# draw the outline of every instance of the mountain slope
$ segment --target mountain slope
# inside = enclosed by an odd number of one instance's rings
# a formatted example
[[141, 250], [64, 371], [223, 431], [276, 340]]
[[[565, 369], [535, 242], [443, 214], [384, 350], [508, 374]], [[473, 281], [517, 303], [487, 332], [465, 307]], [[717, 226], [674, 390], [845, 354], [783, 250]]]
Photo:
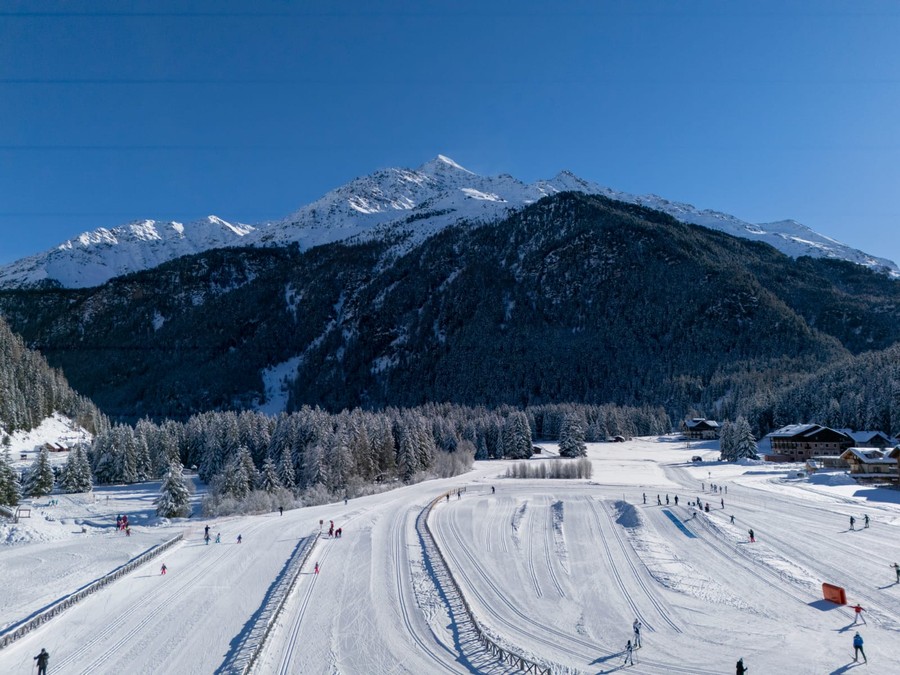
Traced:
[[147, 221], [86, 233], [54, 249], [0, 268], [0, 287], [19, 287], [50, 282], [72, 288], [92, 287], [120, 275], [150, 268], [181, 256], [227, 246], [280, 246], [297, 243], [303, 249], [338, 241], [380, 239], [393, 242], [399, 252], [406, 251], [446, 227], [460, 223], [477, 224], [497, 221], [545, 197], [568, 190], [606, 197], [662, 211], [683, 222], [699, 225], [770, 245], [792, 257], [807, 256], [847, 260], [900, 277], [900, 269], [893, 262], [857, 251], [791, 220], [767, 224], [751, 224], [724, 213], [702, 210], [652, 195], [638, 196], [611, 190], [564, 171], [551, 179], [527, 184], [508, 175], [480, 176], [441, 155], [416, 169], [385, 169], [349, 182], [281, 220], [252, 226], [232, 225], [212, 216], [203, 221], [187, 224]]
[[765, 397], [816, 370], [861, 351], [885, 349], [900, 340], [900, 285], [887, 277], [845, 262], [814, 259], [792, 260], [768, 246], [680, 222], [659, 212], [597, 196], [566, 192], [546, 198], [496, 224], [449, 226], [402, 255], [386, 255], [393, 243], [379, 238], [358, 244], [222, 249], [187, 257], [89, 289], [0, 290], [0, 309], [12, 326], [109, 414], [122, 418], [184, 416], [204, 410], [253, 407], [276, 394], [277, 382], [265, 383], [266, 374], [287, 380], [292, 406], [310, 403], [336, 410], [354, 406], [406, 405], [446, 400], [473, 405], [573, 401], [663, 405], [675, 419], [693, 407], [726, 412], [754, 397]]

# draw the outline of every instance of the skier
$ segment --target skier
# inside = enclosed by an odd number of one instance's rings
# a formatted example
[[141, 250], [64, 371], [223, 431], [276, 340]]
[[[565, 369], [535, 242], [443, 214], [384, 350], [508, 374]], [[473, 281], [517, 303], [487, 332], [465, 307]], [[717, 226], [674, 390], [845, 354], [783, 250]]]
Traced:
[[205, 536], [207, 539], [209, 538], [209, 534], [210, 528], [208, 524], [204, 527]]
[[218, 532], [215, 539], [215, 543], [220, 543], [221, 541], [221, 534], [219, 533]]
[[633, 657], [633, 648], [631, 640], [628, 640], [625, 649], [625, 659], [622, 666], [630, 664], [634, 666]]
[[281, 516], [283, 516], [283, 506], [279, 506], [279, 511]]
[[709, 505], [708, 501], [705, 505], [705, 512], [708, 513], [709, 513]]
[[446, 495], [446, 499], [449, 503], [450, 497], [449, 491]]
[[661, 500], [659, 493], [657, 496], [657, 501], [659, 506], [661, 506], [662, 503]]
[[242, 543], [242, 536], [239, 534], [237, 537], [237, 543], [240, 544]]
[[44, 647], [42, 648], [39, 654], [33, 658], [37, 661], [38, 671], [38, 675], [46, 675], [49, 658], [49, 654]]
[[868, 515], [866, 514], [864, 514], [864, 528], [868, 528], [869, 526], [870, 520]]
[[645, 506], [647, 502], [646, 493], [643, 493], [643, 503]]
[[669, 505], [669, 496], [670, 495], [666, 494], [666, 505]]
[[749, 669], [744, 665], [742, 657], [737, 661], [736, 668], [736, 675], [745, 675]]
[[721, 508], [724, 509], [724, 500], [723, 498], [719, 501], [721, 501]]
[[634, 640], [634, 648], [641, 648], [641, 631], [642, 623], [636, 618], [633, 624]]
[[751, 543], [755, 543], [755, 537], [754, 532], [751, 528], [749, 531], [749, 538]]
[[679, 500], [679, 499], [677, 495], [675, 495], [674, 498], [674, 503], [677, 507]]
[[492, 494], [495, 494], [495, 486], [491, 486]]
[[900, 583], [900, 565], [898, 565], [899, 564], [895, 562], [891, 567], [895, 569], [896, 577], [896, 582], [894, 583]]
[[731, 524], [734, 524], [735, 520], [735, 518], [733, 514], [730, 516], [730, 520]]
[[319, 568], [320, 570], [319, 564], [320, 563], [316, 562], [314, 568], [314, 572], [315, 574], [319, 574]]
[[334, 523], [333, 521], [334, 520], [330, 521], [330, 525], [328, 535], [329, 533], [329, 537], [334, 537]]
[[167, 568], [165, 564], [162, 564], [161, 569], [161, 575], [166, 575], [167, 571]]
[[863, 646], [864, 642], [859, 632], [856, 632], [853, 639], [854, 655], [853, 661], [856, 662], [858, 659], [859, 654], [862, 654], [865, 663], [867, 664], [867, 658], [864, 652]]
[[865, 611], [858, 603], [857, 605], [853, 607], [854, 613], [855, 613], [854, 624], [861, 620], [864, 625], [866, 622], [862, 616], [862, 612]]
[[855, 520], [855, 519], [851, 514], [850, 519], [850, 530], [854, 530]]

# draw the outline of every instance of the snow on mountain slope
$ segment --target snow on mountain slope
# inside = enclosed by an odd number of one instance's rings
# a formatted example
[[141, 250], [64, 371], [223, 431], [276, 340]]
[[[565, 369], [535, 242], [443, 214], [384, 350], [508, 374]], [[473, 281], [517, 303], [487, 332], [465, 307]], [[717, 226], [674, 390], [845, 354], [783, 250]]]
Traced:
[[103, 228], [83, 233], [51, 250], [22, 259], [0, 268], [0, 288], [32, 285], [47, 280], [57, 281], [64, 287], [78, 288], [99, 285], [117, 276], [154, 267], [175, 258], [221, 247], [241, 245], [241, 240], [255, 228], [248, 225], [233, 225], [214, 216], [186, 224], [149, 220], [137, 221], [110, 229]]
[[399, 236], [403, 246], [410, 247], [448, 226], [462, 222], [485, 223], [497, 220], [546, 196], [567, 190], [599, 195], [662, 211], [681, 221], [719, 230], [734, 236], [765, 242], [792, 257], [807, 256], [845, 259], [900, 278], [900, 270], [894, 262], [858, 251], [791, 220], [760, 224], [746, 222], [725, 213], [701, 209], [653, 195], [638, 196], [613, 190], [584, 180], [565, 170], [552, 179], [527, 184], [509, 175], [483, 176], [473, 173], [447, 157], [440, 155], [416, 169], [385, 169], [350, 181], [279, 221], [237, 227], [214, 217], [186, 225], [145, 220], [108, 230], [98, 228], [56, 248], [0, 268], [0, 287], [28, 286], [49, 279], [68, 287], [85, 287], [102, 283], [115, 276], [152, 267], [177, 257], [217, 247], [249, 245], [266, 246], [297, 243], [304, 249], [337, 241]]

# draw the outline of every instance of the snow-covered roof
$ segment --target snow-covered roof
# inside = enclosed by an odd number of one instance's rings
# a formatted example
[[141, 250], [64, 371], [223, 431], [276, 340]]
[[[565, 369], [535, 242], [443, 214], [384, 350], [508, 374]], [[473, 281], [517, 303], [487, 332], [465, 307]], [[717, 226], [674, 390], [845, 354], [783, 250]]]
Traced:
[[714, 420], [708, 420], [704, 418], [694, 418], [691, 420], [685, 422], [686, 427], [690, 429], [701, 426], [706, 426], [712, 428], [719, 428], [719, 423]]
[[871, 465], [878, 464], [896, 464], [897, 460], [889, 456], [890, 452], [884, 452], [878, 449], [870, 448], [854, 448], [849, 448], [841, 455], [841, 459], [847, 460], [854, 456], [863, 463]]
[[843, 428], [838, 430], [852, 438], [858, 444], [869, 443], [875, 438], [879, 436], [883, 438], [889, 444], [896, 441], [882, 431], [874, 430], [854, 431], [847, 428]]

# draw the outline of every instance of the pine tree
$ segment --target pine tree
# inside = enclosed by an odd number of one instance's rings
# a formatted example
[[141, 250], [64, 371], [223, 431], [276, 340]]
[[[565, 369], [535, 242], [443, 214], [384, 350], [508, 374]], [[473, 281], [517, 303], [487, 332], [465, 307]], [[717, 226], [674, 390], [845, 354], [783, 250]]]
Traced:
[[282, 487], [277, 471], [276, 465], [271, 458], [267, 458], [264, 463], [260, 476], [259, 485], [261, 489], [269, 493], [273, 493]]
[[169, 468], [163, 479], [159, 495], [155, 501], [158, 515], [165, 518], [186, 517], [190, 515], [190, 494], [183, 475], [183, 467], [178, 459], [172, 459]]
[[17, 472], [13, 469], [8, 449], [5, 449], [0, 456], [0, 504], [10, 506], [16, 506], [19, 502], [21, 495], [21, 487], [19, 481]]
[[70, 453], [65, 465], [64, 465], [60, 482], [60, 487], [64, 493], [78, 493], [91, 492], [93, 485], [90, 465], [87, 458], [86, 451], [80, 446], [76, 446]]
[[736, 420], [734, 433], [735, 439], [735, 449], [734, 454], [736, 460], [741, 458], [758, 459], [757, 451], [758, 453], [757, 443], [748, 421], [742, 415]]
[[735, 452], [736, 450], [735, 424], [729, 421], [724, 421], [720, 429], [720, 453], [723, 460], [731, 462], [737, 459]]
[[26, 491], [29, 496], [36, 497], [48, 495], [53, 491], [54, 483], [54, 474], [49, 461], [49, 454], [47, 448], [42, 448], [33, 463], [28, 473]]
[[291, 450], [290, 446], [286, 444], [281, 450], [279, 461], [277, 467], [279, 480], [284, 487], [291, 490], [296, 486], [296, 476], [293, 463]]
[[577, 413], [570, 413], [565, 416], [560, 430], [559, 449], [559, 453], [561, 457], [582, 457], [587, 455], [584, 439], [584, 430], [581, 418]]

